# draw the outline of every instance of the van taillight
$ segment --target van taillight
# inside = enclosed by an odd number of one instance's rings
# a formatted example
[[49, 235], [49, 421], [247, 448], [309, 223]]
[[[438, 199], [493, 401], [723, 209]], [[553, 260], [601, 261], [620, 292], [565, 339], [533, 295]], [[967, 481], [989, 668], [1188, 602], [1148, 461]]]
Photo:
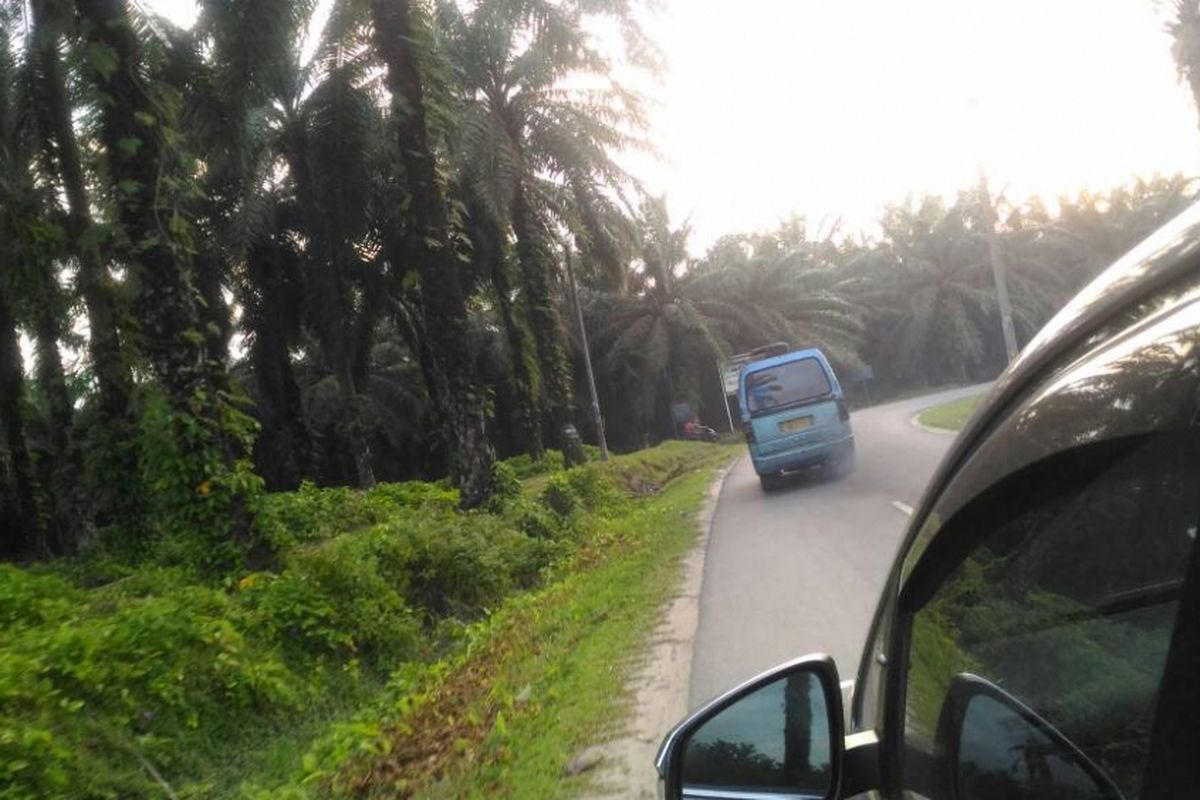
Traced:
[[748, 421], [743, 424], [743, 429], [745, 436], [746, 444], [754, 444], [756, 441], [752, 423]]
[[848, 405], [844, 399], [838, 399], [837, 402], [838, 414], [841, 421], [848, 421], [850, 418], [850, 411]]

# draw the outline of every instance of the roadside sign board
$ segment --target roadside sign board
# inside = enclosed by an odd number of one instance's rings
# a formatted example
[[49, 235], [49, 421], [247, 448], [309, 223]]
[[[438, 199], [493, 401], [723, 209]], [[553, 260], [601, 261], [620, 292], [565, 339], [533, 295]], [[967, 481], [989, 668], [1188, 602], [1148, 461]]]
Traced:
[[874, 380], [875, 377], [873, 368], [870, 364], [866, 364], [861, 367], [852, 371], [850, 375], [850, 380], [858, 382], [864, 382]]
[[733, 356], [726, 360], [720, 362], [720, 370], [723, 384], [726, 395], [736, 395], [738, 391], [738, 382], [741, 369], [752, 359], [749, 353], [741, 353]]

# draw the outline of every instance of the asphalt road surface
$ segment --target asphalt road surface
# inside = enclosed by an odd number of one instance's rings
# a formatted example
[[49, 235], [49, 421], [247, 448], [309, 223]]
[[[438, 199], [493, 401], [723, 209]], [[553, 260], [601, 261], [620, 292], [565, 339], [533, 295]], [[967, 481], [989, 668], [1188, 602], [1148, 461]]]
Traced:
[[772, 494], [763, 494], [748, 455], [738, 461], [722, 489], [710, 537], [701, 592], [699, 625], [694, 646], [689, 702], [693, 709], [742, 681], [793, 657], [813, 652], [827, 652], [835, 658], [842, 680], [853, 680], [874, 609], [912, 509], [954, 437], [950, 434], [927, 431], [912, 424], [912, 417], [922, 409], [987, 389], [978, 385], [879, 406], [854, 413], [852, 420], [856, 437], [857, 467], [852, 475], [838, 482], [805, 475]]

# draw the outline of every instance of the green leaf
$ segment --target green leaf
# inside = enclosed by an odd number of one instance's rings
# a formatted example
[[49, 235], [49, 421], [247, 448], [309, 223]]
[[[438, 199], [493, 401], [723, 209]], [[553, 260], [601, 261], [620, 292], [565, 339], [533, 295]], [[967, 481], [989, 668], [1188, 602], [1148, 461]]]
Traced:
[[115, 73], [119, 66], [119, 60], [115, 51], [107, 45], [97, 42], [90, 42], [85, 49], [85, 58], [88, 64], [102, 76], [105, 81], [110, 80]]
[[141, 139], [137, 137], [124, 137], [117, 141], [117, 148], [125, 155], [130, 157], [135, 156], [141, 148], [143, 143]]

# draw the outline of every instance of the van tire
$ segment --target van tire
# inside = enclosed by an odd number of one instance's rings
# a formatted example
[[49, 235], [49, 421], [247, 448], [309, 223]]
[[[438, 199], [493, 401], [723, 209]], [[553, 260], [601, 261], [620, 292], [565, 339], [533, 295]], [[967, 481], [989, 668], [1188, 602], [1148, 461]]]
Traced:
[[777, 474], [765, 474], [759, 476], [762, 490], [765, 493], [771, 493], [778, 489], [780, 485], [780, 476]]

